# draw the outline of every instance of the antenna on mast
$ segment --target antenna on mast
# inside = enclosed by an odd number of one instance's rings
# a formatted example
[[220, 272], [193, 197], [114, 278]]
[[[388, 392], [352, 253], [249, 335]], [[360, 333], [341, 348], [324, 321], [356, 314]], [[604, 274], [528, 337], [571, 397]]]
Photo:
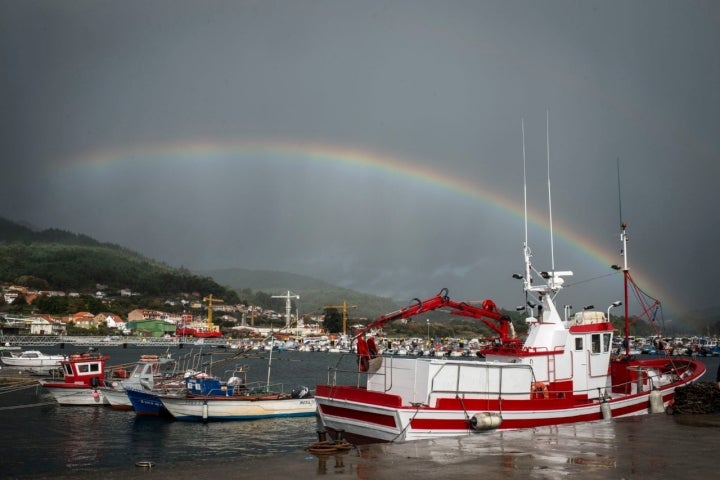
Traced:
[[617, 158], [617, 170], [618, 192], [619, 220], [620, 220], [621, 232], [620, 238], [622, 246], [621, 253], [623, 260], [623, 268], [626, 273], [628, 270], [627, 245], [627, 236], [626, 232], [627, 224], [624, 222], [622, 212], [621, 190], [620, 175], [620, 169], [619, 158]]
[[[523, 173], [525, 228], [525, 239], [523, 248], [525, 264], [525, 275], [521, 276], [517, 274], [513, 275], [514, 278], [523, 278], [526, 295], [530, 292], [537, 292], [540, 296], [548, 294], [555, 294], [561, 289], [564, 282], [563, 276], [569, 276], [573, 274], [571, 271], [555, 271], [553, 237], [551, 207], [550, 210], [550, 228], [552, 263], [552, 270], [549, 272], [538, 272], [541, 277], [546, 280], [545, 285], [541, 285], [533, 286], [531, 276], [533, 269], [530, 262], [531, 252], [528, 243], [528, 222], [527, 199], [526, 161], [525, 148], [524, 119], [521, 124], [522, 128], [523, 152]], [[551, 204], [550, 191], [549, 152], [549, 112], [548, 115], [547, 141], [548, 153], [548, 195]]]
[[528, 232], [527, 209], [527, 191], [526, 168], [526, 159], [525, 142], [524, 123], [524, 119], [521, 119], [522, 139], [523, 170], [523, 182], [524, 204], [524, 245], [527, 246], [528, 242]]
[[526, 167], [525, 133], [524, 132], [524, 119], [521, 119], [522, 139], [523, 172], [523, 183], [524, 205], [524, 239], [523, 250], [525, 262], [525, 274], [524, 278], [526, 294], [531, 285], [531, 279], [530, 254], [528, 242], [528, 224], [527, 201], [527, 190]]
[[[547, 160], [547, 171], [548, 193], [549, 219], [550, 242], [551, 256], [551, 272], [555, 273], [554, 252], [554, 237], [553, 232], [552, 209], [551, 191], [550, 172], [550, 155], [549, 132], [549, 110], [546, 110], [546, 138]], [[554, 283], [555, 279], [553, 274], [551, 277], [552, 288], [554, 288]]]

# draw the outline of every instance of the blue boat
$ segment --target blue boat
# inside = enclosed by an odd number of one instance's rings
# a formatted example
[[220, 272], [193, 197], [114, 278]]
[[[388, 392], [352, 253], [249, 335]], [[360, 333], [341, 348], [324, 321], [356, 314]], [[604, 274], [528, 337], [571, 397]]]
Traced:
[[158, 397], [157, 392], [148, 390], [144, 390], [128, 387], [125, 391], [137, 415], [142, 416], [172, 416], [164, 406], [162, 402]]

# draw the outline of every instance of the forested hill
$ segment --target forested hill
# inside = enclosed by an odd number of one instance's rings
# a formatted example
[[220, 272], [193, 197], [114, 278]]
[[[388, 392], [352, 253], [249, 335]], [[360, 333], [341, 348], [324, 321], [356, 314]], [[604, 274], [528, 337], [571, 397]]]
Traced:
[[37, 289], [88, 292], [95, 292], [98, 284], [106, 286], [108, 290], [130, 289], [143, 295], [164, 296], [174, 296], [183, 292], [198, 292], [203, 295], [211, 293], [228, 301], [237, 300], [237, 294], [220, 285], [211, 278], [196, 275], [185, 269], [174, 268], [116, 245], [98, 242], [90, 237], [56, 229], [37, 231], [0, 217], [0, 283], [14, 283]]
[[35, 230], [25, 226], [0, 217], [0, 243], [11, 243], [15, 242], [26, 243], [36, 242], [43, 243], [53, 243], [69, 245], [98, 246], [103, 246], [121, 249], [119, 246], [110, 244], [103, 244], [92, 238], [86, 235], [72, 233], [67, 231], [57, 229]]

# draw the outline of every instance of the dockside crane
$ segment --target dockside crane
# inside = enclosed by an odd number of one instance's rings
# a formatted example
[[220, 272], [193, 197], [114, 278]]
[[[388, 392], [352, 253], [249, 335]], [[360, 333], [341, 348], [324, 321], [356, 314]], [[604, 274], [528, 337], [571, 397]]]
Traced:
[[344, 299], [342, 305], [329, 305], [323, 306], [323, 309], [335, 308], [336, 309], [341, 309], [342, 314], [343, 330], [344, 337], [347, 333], [346, 331], [347, 327], [347, 308], [357, 308], [357, 305], [347, 305], [347, 303]]
[[213, 309], [212, 310], [213, 302], [220, 303], [224, 303], [223, 299], [218, 299], [214, 298], [212, 294], [210, 294], [202, 299], [204, 300], [202, 301], [207, 302], [208, 313], [207, 314], [207, 326], [208, 332], [214, 332], [215, 330], [212, 319]]

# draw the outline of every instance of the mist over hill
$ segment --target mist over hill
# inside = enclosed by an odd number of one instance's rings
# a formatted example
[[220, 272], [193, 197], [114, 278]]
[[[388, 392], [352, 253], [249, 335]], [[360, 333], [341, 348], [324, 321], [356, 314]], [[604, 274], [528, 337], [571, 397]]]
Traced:
[[286, 272], [255, 270], [239, 268], [228, 268], [224, 269], [203, 271], [197, 273], [211, 277], [220, 283], [242, 294], [243, 291], [262, 291], [276, 295], [286, 295], [288, 291], [300, 297], [297, 303], [301, 314], [316, 313], [321, 313], [327, 305], [340, 309], [343, 303], [347, 306], [348, 316], [352, 318], [375, 318], [383, 314], [391, 312], [398, 308], [398, 304], [391, 299], [363, 293], [335, 286], [323, 281], [308, 276]]

